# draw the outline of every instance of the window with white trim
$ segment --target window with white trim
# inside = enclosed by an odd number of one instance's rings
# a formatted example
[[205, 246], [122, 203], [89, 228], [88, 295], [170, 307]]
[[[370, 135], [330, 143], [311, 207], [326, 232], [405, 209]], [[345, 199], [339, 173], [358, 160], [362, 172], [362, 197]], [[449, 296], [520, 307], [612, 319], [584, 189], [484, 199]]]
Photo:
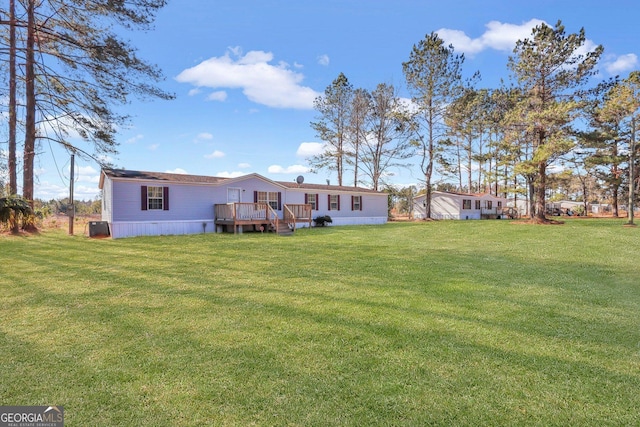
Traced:
[[475, 208], [476, 210], [480, 210], [481, 208], [481, 201], [479, 200], [475, 200]]
[[147, 188], [147, 202], [148, 210], [163, 210], [164, 208], [163, 187], [149, 186]]
[[257, 203], [263, 203], [268, 204], [273, 210], [278, 210], [278, 192], [270, 192], [258, 191], [257, 196]]
[[306, 196], [306, 203], [310, 205], [312, 210], [318, 210], [318, 208], [316, 194], [311, 194], [307, 193]]
[[363, 196], [352, 196], [352, 210], [357, 211], [363, 210], [362, 209], [362, 201], [361, 197]]
[[462, 209], [466, 210], [470, 210], [471, 208], [471, 200], [469, 199], [463, 199], [463, 204]]
[[338, 210], [340, 209], [339, 204], [339, 195], [331, 195], [330, 194], [329, 199], [330, 210]]

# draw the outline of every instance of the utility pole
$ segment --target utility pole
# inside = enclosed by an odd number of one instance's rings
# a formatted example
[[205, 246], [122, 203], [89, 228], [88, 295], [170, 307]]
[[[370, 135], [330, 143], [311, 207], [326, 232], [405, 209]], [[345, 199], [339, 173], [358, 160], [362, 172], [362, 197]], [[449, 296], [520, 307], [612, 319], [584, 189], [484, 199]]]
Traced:
[[73, 236], [74, 232], [73, 226], [75, 214], [74, 201], [74, 168], [75, 170], [74, 161], [74, 155], [72, 152], [71, 156], [70, 167], [70, 186], [69, 201], [69, 205], [67, 211], [69, 218], [69, 229], [68, 234]]

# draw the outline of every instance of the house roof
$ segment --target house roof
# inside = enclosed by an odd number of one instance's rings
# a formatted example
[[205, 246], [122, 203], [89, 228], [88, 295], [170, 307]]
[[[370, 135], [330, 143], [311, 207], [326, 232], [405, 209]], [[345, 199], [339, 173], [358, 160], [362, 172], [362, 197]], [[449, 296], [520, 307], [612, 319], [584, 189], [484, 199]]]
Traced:
[[217, 183], [228, 178], [206, 176], [156, 172], [112, 169], [104, 169], [103, 172], [107, 175], [113, 178], [127, 178], [149, 180], [167, 181], [191, 183]]
[[307, 190], [320, 191], [336, 191], [347, 192], [370, 193], [379, 194], [380, 192], [375, 190], [359, 187], [342, 186], [332, 185], [317, 184], [305, 183], [299, 184], [295, 182], [288, 182], [278, 181], [277, 183], [287, 188], [292, 189], [296, 189], [298, 188]]
[[229, 183], [236, 182], [255, 177], [262, 179], [284, 188], [319, 191], [330, 191], [351, 192], [381, 194], [380, 192], [367, 188], [304, 183], [300, 184], [296, 182], [273, 181], [258, 174], [254, 173], [239, 177], [233, 178], [228, 178], [198, 175], [181, 174], [157, 172], [141, 171], [118, 169], [103, 169], [100, 181], [99, 188], [103, 188], [104, 175], [108, 176], [113, 179], [133, 179], [172, 182], [190, 184], [210, 184], [217, 185], [224, 182]]

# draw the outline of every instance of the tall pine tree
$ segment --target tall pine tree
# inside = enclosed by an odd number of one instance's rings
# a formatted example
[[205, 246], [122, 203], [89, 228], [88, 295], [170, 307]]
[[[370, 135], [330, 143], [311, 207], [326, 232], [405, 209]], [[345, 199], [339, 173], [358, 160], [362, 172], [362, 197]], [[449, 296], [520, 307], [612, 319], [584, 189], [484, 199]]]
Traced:
[[603, 51], [601, 45], [583, 55], [578, 50], [584, 46], [586, 39], [584, 29], [575, 34], [566, 34], [564, 26], [559, 20], [554, 28], [542, 23], [533, 29], [531, 38], [518, 41], [508, 64], [517, 82], [517, 87], [522, 95], [513, 112], [513, 117], [525, 125], [527, 134], [532, 138], [532, 150], [525, 166], [535, 177], [533, 184], [536, 211], [529, 214], [538, 221], [545, 221], [545, 199], [547, 167], [560, 156], [568, 152], [573, 146], [571, 126], [584, 104], [584, 89]]

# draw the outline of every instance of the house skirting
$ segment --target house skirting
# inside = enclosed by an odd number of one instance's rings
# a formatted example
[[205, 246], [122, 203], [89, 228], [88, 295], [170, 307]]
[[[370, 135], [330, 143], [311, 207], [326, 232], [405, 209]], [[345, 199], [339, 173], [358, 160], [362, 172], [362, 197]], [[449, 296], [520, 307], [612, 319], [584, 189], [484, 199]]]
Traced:
[[[387, 223], [387, 217], [338, 217], [334, 216], [329, 213], [329, 215], [332, 219], [332, 223], [328, 224], [328, 226], [360, 225], [379, 225]], [[305, 223], [298, 223], [296, 228], [304, 228], [309, 226]]]
[[139, 222], [133, 221], [118, 221], [110, 223], [111, 234], [112, 238], [118, 238], [140, 236], [173, 235], [195, 234], [202, 233], [212, 233], [216, 231], [213, 219], [202, 219], [204, 220], [174, 221], [157, 221]]
[[[472, 213], [474, 212], [459, 214], [447, 213], [443, 213], [431, 212], [431, 219], [444, 220], [477, 220], [481, 219], [480, 213]], [[426, 215], [422, 212], [420, 213], [414, 213], [414, 219], [424, 219]]]
[[[213, 233], [219, 231], [211, 218], [204, 220], [174, 221], [150, 221], [146, 222], [138, 221], [118, 221], [109, 223], [112, 238], [118, 238], [142, 236], [177, 235], [208, 233]], [[384, 224], [388, 221], [386, 217], [332, 217], [332, 221], [331, 226], [356, 225], [377, 225]], [[303, 228], [308, 226], [308, 223], [298, 223], [296, 228]]]

